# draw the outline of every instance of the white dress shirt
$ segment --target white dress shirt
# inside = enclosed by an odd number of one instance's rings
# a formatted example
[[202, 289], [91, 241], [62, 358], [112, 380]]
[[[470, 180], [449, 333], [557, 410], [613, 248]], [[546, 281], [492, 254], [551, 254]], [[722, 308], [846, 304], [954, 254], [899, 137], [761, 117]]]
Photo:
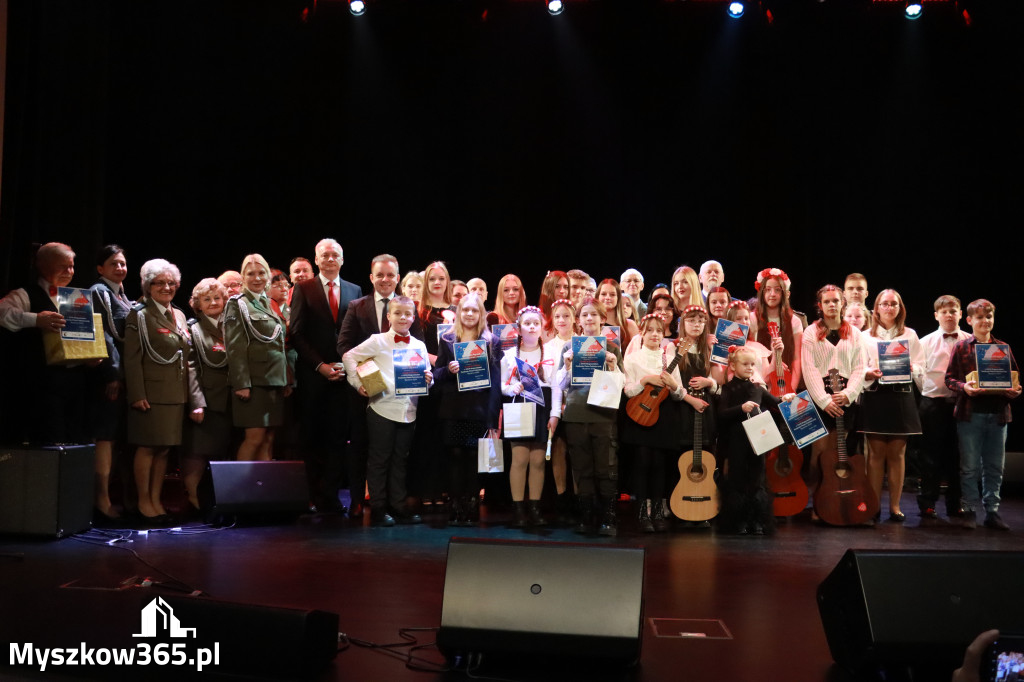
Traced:
[[357, 372], [357, 365], [369, 359], [374, 360], [386, 384], [386, 391], [370, 398], [369, 407], [382, 417], [399, 423], [413, 423], [416, 418], [417, 396], [395, 395], [395, 375], [392, 351], [396, 349], [418, 349], [424, 358], [428, 357], [426, 346], [423, 342], [411, 336], [408, 344], [395, 342], [396, 333], [391, 329], [387, 332], [371, 335], [367, 340], [345, 353], [343, 357], [347, 378], [350, 384], [357, 389], [362, 385]]
[[921, 392], [924, 397], [933, 398], [943, 398], [952, 397], [953, 393], [945, 385], [945, 374], [950, 358], [952, 348], [959, 341], [969, 338], [970, 334], [958, 328], [952, 333], [956, 335], [951, 338], [944, 338], [945, 332], [941, 328], [919, 339], [925, 354], [925, 366]]

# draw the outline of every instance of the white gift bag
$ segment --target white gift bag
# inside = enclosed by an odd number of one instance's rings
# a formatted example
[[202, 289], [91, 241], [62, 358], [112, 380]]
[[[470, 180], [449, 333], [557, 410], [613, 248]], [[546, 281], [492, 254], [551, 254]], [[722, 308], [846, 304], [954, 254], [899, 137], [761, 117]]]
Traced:
[[746, 434], [752, 448], [756, 454], [762, 455], [784, 443], [783, 437], [770, 412], [760, 412], [755, 416], [748, 415], [746, 420], [742, 422]]
[[595, 406], [615, 409], [619, 408], [624, 386], [624, 376], [621, 372], [613, 371], [595, 370], [588, 394], [587, 403]]
[[503, 443], [501, 439], [493, 438], [478, 438], [478, 473], [501, 473], [504, 471], [503, 448]]
[[503, 437], [508, 438], [536, 438], [536, 411], [537, 405], [524, 399], [524, 403], [503, 403]]

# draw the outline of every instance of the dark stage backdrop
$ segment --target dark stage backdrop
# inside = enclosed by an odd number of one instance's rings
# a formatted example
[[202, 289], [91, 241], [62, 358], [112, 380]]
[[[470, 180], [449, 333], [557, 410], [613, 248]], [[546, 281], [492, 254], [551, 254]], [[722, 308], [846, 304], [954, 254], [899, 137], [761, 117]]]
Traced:
[[532, 301], [547, 269], [581, 267], [599, 279], [636, 265], [652, 285], [682, 263], [724, 262], [728, 289], [749, 297], [757, 269], [777, 265], [794, 278], [793, 306], [811, 312], [814, 289], [855, 270], [867, 274], [872, 293], [893, 286], [905, 296], [912, 324], [922, 335], [932, 329], [931, 302], [940, 293], [992, 298], [998, 308], [996, 334], [1024, 349], [1018, 305], [1024, 103], [1024, 3], [1002, 0], [974, 3], [968, 27], [953, 3], [926, 2], [926, 16], [914, 23], [902, 18], [902, 3], [788, 1], [772, 4], [773, 24], [753, 6], [741, 21], [727, 20], [723, 3], [633, 0], [569, 2], [563, 16], [550, 17], [539, 0], [375, 0], [364, 17], [351, 17], [344, 1], [134, 2], [11, 0], [1, 225], [5, 289], [19, 283], [27, 242], [62, 238], [79, 250], [79, 283], [92, 281], [91, 255], [99, 244], [116, 240], [128, 249], [131, 294], [137, 293], [137, 267], [157, 255], [179, 264], [187, 291], [199, 278], [238, 266], [243, 255], [256, 250], [281, 268], [324, 236], [336, 236], [346, 249], [343, 276], [368, 287], [368, 261], [379, 252], [392, 252], [407, 270], [443, 257], [455, 278], [485, 277], [494, 298], [498, 277], [509, 271], [520, 274]]

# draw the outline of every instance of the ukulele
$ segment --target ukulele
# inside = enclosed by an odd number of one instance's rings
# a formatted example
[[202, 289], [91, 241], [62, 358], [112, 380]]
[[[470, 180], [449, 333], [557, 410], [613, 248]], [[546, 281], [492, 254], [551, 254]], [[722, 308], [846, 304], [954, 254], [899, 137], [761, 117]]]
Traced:
[[[800, 474], [803, 460], [801, 450], [792, 444], [785, 444], [767, 453], [765, 460], [767, 485], [772, 493], [773, 516], [795, 516], [805, 509], [809, 498], [809, 492]], [[775, 380], [768, 382], [770, 392], [777, 397], [785, 395], [792, 379], [790, 370], [786, 369], [782, 360], [782, 350], [774, 349]], [[768, 322], [767, 327], [772, 340], [779, 338], [779, 328], [776, 322]]]
[[[848, 455], [846, 447], [846, 430], [843, 414], [836, 418], [836, 446], [826, 449], [821, 455], [822, 480], [814, 498], [814, 508], [819, 517], [826, 523], [837, 526], [861, 525], [872, 519], [879, 510], [879, 501], [867, 481], [864, 459], [862, 455]], [[842, 380], [837, 369], [828, 371], [833, 394], [842, 390]]]
[[[694, 438], [693, 449], [683, 454], [678, 461], [680, 480], [673, 490], [670, 501], [670, 507], [675, 517], [688, 521], [708, 521], [719, 513], [719, 494], [713, 475], [716, 468], [716, 462], [712, 453], [702, 450], [702, 425], [703, 413], [695, 410], [694, 421]], [[690, 391], [694, 397], [703, 399], [704, 390]]]
[[[668, 397], [669, 393], [664, 387], [647, 384], [643, 391], [627, 401], [626, 408], [626, 415], [639, 425], [647, 427], [654, 425], [658, 421], [660, 405]], [[688, 342], [685, 348], [676, 347], [676, 354], [671, 363], [665, 368], [665, 372], [671, 373], [685, 355], [692, 343]]]

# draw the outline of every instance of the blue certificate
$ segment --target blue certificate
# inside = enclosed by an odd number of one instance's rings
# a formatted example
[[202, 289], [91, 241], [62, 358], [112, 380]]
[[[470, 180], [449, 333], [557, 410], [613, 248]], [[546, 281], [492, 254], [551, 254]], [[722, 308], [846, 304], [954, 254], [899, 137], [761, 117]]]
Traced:
[[515, 358], [517, 367], [518, 379], [523, 386], [522, 397], [538, 404], [544, 405], [544, 397], [541, 386], [540, 378], [537, 371], [533, 366], [519, 358]]
[[572, 347], [571, 386], [589, 386], [592, 382], [593, 375], [595, 370], [603, 369], [606, 359], [607, 352], [606, 348], [607, 340], [604, 336], [572, 336]]
[[456, 376], [459, 391], [472, 390], [490, 386], [490, 367], [486, 341], [478, 339], [474, 341], [462, 342], [455, 342], [454, 347], [456, 359], [459, 364], [459, 371]]
[[516, 347], [518, 339], [518, 327], [514, 324], [498, 324], [491, 327], [493, 333], [499, 341], [501, 351], [503, 352], [511, 348]]
[[779, 408], [782, 415], [797, 447], [802, 448], [811, 443], [827, 436], [828, 432], [816, 408], [807, 391], [803, 391], [791, 402], [781, 402]]
[[425, 350], [414, 348], [392, 349], [395, 381], [395, 395], [400, 396], [420, 396], [427, 395], [429, 390], [425, 375], [428, 365]]
[[454, 323], [439, 323], [437, 326], [437, 339], [440, 345], [441, 338], [443, 335], [454, 329]]
[[65, 327], [61, 329], [61, 339], [95, 341], [95, 335], [91, 291], [84, 289], [65, 287], [58, 287], [58, 312], [65, 318]]
[[894, 341], [878, 341], [878, 361], [882, 376], [878, 380], [880, 384], [897, 383], [906, 383], [911, 381], [911, 367], [909, 347], [909, 342], [905, 340], [896, 340]]
[[602, 333], [605, 337], [607, 342], [606, 347], [608, 352], [618, 352], [621, 356], [621, 330], [620, 326], [607, 325], [602, 327]]
[[978, 380], [978, 388], [985, 389], [1013, 389], [1011, 358], [1009, 344], [988, 344], [976, 343], [975, 348], [975, 356]]
[[717, 322], [715, 333], [716, 341], [712, 348], [710, 361], [723, 365], [728, 365], [729, 346], [745, 346], [749, 327], [747, 325], [721, 318]]

